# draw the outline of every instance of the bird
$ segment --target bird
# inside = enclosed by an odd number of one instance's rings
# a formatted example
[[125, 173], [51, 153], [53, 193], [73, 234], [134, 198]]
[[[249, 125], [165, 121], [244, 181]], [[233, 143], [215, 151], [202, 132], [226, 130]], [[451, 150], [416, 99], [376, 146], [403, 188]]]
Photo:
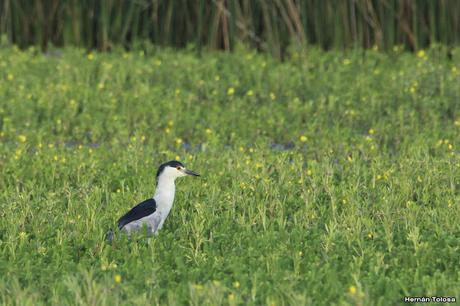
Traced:
[[[118, 220], [118, 229], [126, 234], [130, 235], [134, 232], [141, 230], [146, 225], [148, 235], [157, 235], [159, 230], [162, 228], [165, 221], [168, 216], [173, 205], [175, 194], [175, 180], [180, 177], [189, 176], [197, 177], [201, 175], [188, 169], [179, 161], [173, 160], [160, 165], [156, 174], [156, 188], [154, 196], [136, 205]], [[108, 239], [111, 240], [112, 236], [111, 234]]]

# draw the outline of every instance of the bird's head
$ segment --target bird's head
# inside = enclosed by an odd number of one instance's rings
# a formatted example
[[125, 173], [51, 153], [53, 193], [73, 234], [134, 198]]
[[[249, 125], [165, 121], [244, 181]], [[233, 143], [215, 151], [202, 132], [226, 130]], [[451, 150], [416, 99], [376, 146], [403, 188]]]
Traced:
[[188, 176], [200, 176], [199, 174], [193, 171], [186, 168], [185, 167], [181, 162], [177, 161], [170, 161], [161, 165], [158, 169], [156, 176], [157, 182], [161, 179], [165, 178], [174, 180], [179, 177]]

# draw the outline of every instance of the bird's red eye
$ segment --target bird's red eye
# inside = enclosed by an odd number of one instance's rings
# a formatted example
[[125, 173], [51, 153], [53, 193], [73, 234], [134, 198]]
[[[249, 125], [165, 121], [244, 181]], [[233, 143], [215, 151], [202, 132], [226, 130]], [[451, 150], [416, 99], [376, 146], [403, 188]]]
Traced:
[[179, 170], [182, 168], [179, 166], [177, 166], [176, 169]]

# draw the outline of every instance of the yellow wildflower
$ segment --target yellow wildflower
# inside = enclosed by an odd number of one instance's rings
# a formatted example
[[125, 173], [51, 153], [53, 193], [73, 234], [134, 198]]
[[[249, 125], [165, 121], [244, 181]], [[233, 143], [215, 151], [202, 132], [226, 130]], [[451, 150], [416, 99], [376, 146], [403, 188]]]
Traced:
[[424, 50], [419, 50], [417, 53], [417, 57], [420, 58], [424, 59], [425, 57], [426, 59], [426, 54]]
[[302, 142], [306, 142], [308, 139], [305, 135], [301, 135], [300, 137], [300, 141]]
[[117, 274], [114, 276], [114, 279], [115, 283], [120, 284], [122, 280], [122, 279], [121, 275]]
[[23, 143], [26, 142], [27, 139], [25, 135], [19, 135], [18, 137], [19, 141]]
[[235, 93], [235, 89], [233, 87], [229, 87], [231, 88], [228, 88], [227, 92], [227, 96], [228, 94], [229, 96], [234, 94]]
[[88, 59], [88, 60], [92, 61], [94, 58], [94, 54], [93, 53], [89, 53], [87, 57]]
[[357, 291], [357, 288], [354, 286], [350, 286], [348, 291], [351, 295], [355, 295]]

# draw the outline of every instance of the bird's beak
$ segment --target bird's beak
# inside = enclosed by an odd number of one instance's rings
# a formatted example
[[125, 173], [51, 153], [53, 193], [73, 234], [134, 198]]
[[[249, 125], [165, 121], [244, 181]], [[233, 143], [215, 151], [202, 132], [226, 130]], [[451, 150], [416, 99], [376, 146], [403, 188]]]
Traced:
[[188, 169], [184, 169], [183, 172], [188, 175], [195, 176], [200, 176], [199, 174], [193, 171]]

